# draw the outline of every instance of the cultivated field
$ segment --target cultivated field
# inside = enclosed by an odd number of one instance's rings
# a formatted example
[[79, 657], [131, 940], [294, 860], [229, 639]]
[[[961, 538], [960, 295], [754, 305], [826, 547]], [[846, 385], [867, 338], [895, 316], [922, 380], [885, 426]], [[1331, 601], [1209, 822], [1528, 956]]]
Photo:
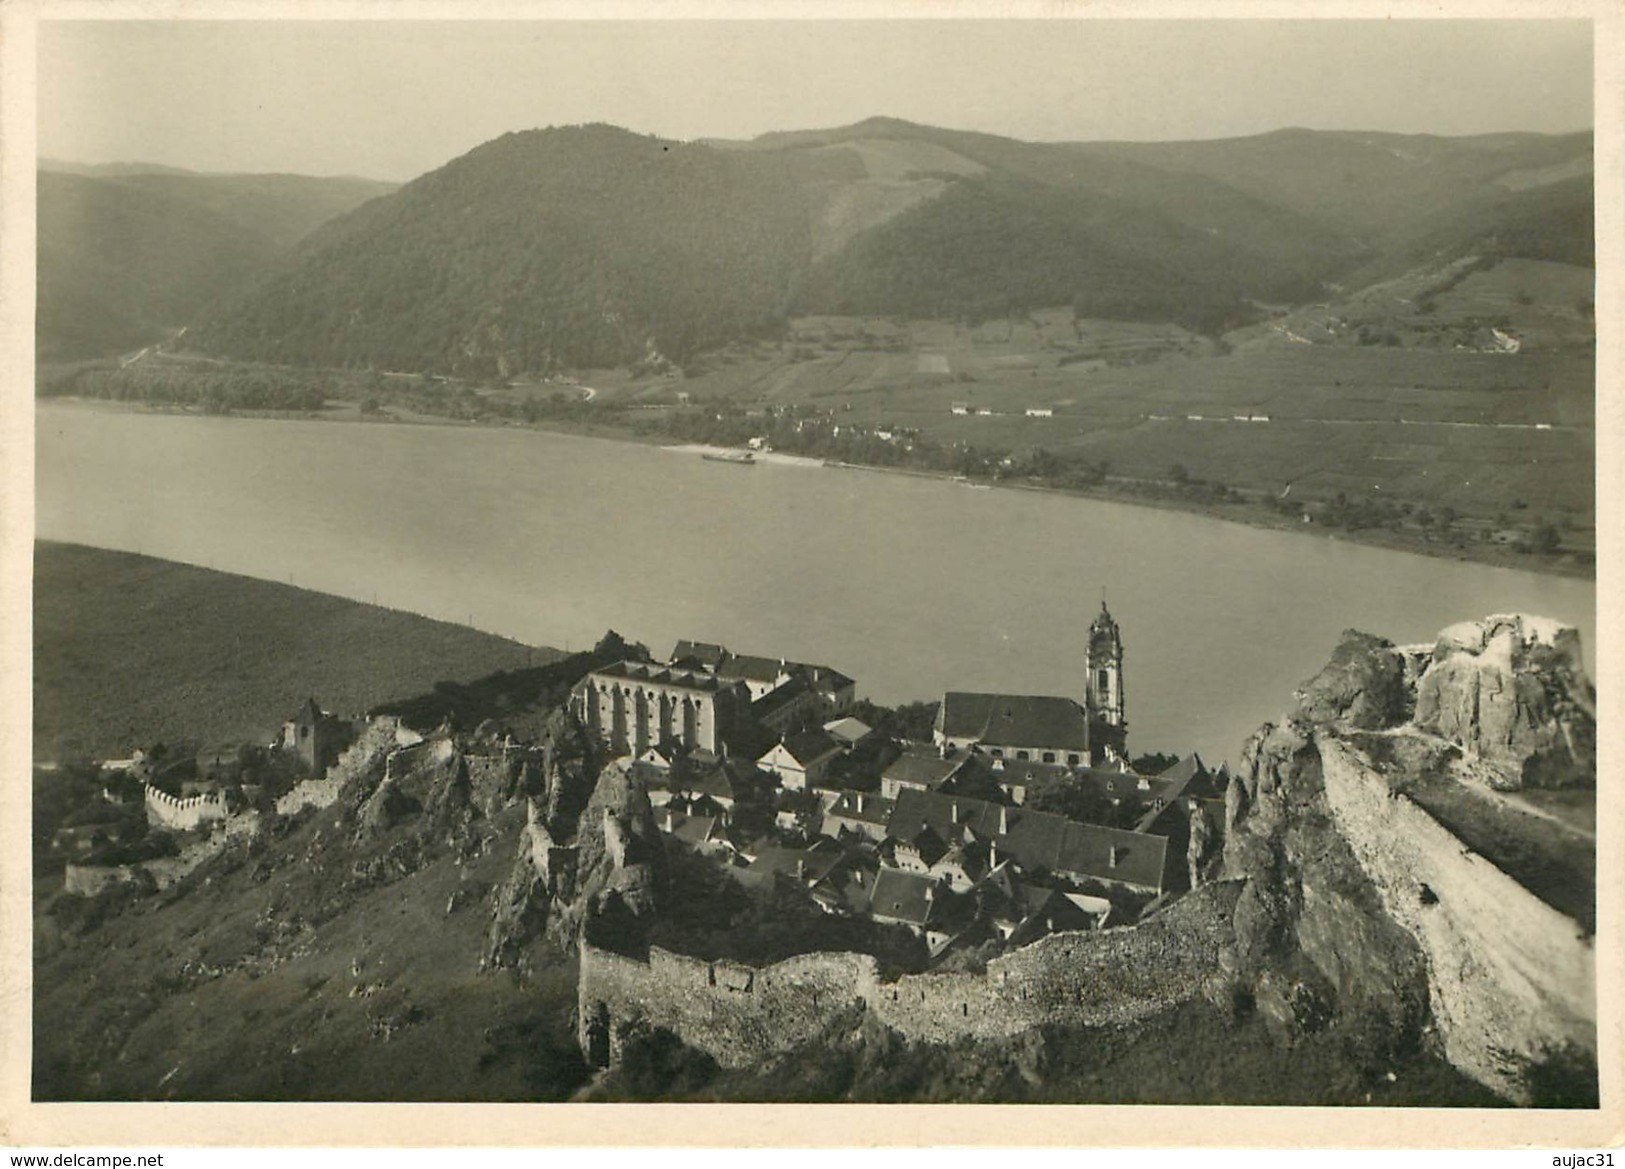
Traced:
[[[1242, 345], [1227, 354], [1176, 327], [1073, 321], [1068, 311], [1054, 311], [970, 328], [941, 323], [834, 317], [801, 319], [785, 344], [737, 348], [716, 356], [682, 382], [621, 386], [615, 398], [627, 402], [669, 401], [678, 386], [695, 402], [722, 401], [749, 408], [808, 405], [864, 426], [915, 428], [933, 440], [1012, 449], [1075, 450], [1109, 463], [1113, 475], [1164, 478], [1176, 463], [1194, 477], [1280, 494], [1388, 493], [1415, 503], [1484, 515], [1525, 507], [1585, 524], [1593, 512], [1593, 361], [1574, 347], [1509, 354], [1402, 345]], [[1439, 295], [1438, 315], [1460, 314], [1464, 305], [1486, 306], [1502, 292], [1516, 309], [1516, 289], [1578, 272], [1563, 265], [1502, 265]]]

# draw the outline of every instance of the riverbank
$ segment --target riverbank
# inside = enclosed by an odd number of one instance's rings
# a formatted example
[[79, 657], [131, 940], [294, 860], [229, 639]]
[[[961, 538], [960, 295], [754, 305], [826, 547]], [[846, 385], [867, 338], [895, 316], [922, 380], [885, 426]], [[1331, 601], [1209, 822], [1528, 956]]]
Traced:
[[[963, 482], [1174, 511], [1252, 527], [1443, 559], [1581, 580], [1595, 580], [1595, 558], [1572, 551], [1549, 554], [1523, 550], [1480, 522], [1458, 520], [1457, 530], [1426, 530], [1418, 526], [1346, 528], [1304, 521], [1302, 511], [1281, 512], [1268, 497], [1234, 489], [1223, 502], [1187, 485], [1108, 475], [1097, 486], [1067, 486], [1010, 478], [971, 481], [950, 471], [823, 459], [777, 451], [753, 452], [755, 462], [873, 472]], [[648, 429], [563, 418], [544, 418], [531, 423], [505, 419], [461, 419], [412, 411], [392, 403], [366, 412], [355, 402], [333, 399], [323, 411], [235, 410], [230, 417], [443, 427], [527, 430], [658, 447], [695, 456], [732, 452], [736, 448], [673, 441], [669, 435]], [[47, 399], [54, 404], [105, 411], [218, 417], [198, 408], [183, 405], [64, 396]]]

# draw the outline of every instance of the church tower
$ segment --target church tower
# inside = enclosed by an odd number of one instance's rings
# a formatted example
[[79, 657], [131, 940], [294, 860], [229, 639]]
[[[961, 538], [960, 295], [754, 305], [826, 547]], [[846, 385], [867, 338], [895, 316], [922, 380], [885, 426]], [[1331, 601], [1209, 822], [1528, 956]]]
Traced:
[[1126, 719], [1123, 684], [1123, 646], [1119, 629], [1103, 599], [1100, 613], [1091, 625], [1085, 663], [1086, 679], [1086, 706], [1089, 717], [1091, 754], [1097, 763], [1109, 758], [1108, 752], [1126, 759]]

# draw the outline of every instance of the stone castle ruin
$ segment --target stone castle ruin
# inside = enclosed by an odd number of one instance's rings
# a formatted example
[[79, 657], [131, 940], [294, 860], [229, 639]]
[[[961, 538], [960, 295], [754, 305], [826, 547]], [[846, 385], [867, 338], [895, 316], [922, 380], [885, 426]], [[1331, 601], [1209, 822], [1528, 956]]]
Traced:
[[[1474, 847], [1475, 827], [1506, 813], [1496, 802], [1521, 787], [1595, 784], [1595, 701], [1573, 631], [1531, 618], [1500, 616], [1451, 628], [1431, 647], [1402, 647], [1350, 633], [1325, 670], [1301, 690], [1293, 713], [1253, 736], [1227, 796], [1223, 850], [1210, 879], [1131, 926], [1054, 934], [990, 960], [983, 971], [883, 975], [875, 957], [860, 953], [808, 953], [761, 967], [616, 944], [595, 930], [594, 891], [614, 884], [623, 831], [639, 817], [606, 808], [595, 876], [579, 883], [585, 909], [579, 934], [578, 1033], [589, 1066], [614, 1067], [632, 1037], [665, 1030], [726, 1068], [740, 1068], [867, 1023], [882, 1026], [909, 1040], [937, 1044], [1009, 1038], [1039, 1026], [1121, 1026], [1202, 997], [1222, 1009], [1255, 1011], [1282, 1045], [1344, 1016], [1366, 1020], [1354, 1031], [1380, 1053], [1434, 1031], [1447, 1061], [1511, 1102], [1533, 1103], [1537, 1069], [1554, 1058], [1596, 1064], [1595, 920], [1574, 901], [1585, 889], [1557, 896], [1492, 846]], [[538, 835], [537, 868], [557, 866], [564, 856]]]
[[1128, 1023], [1201, 995], [1224, 942], [1239, 885], [1231, 881], [1204, 887], [1141, 924], [1099, 931], [1056, 933], [988, 963], [986, 973], [922, 973], [884, 980], [872, 955], [846, 952], [804, 954], [764, 967], [692, 958], [651, 946], [646, 959], [627, 956], [592, 944], [590, 923], [580, 946], [578, 1026], [583, 1053], [592, 1067], [613, 1066], [628, 1036], [652, 1028], [666, 1029], [726, 1067], [741, 1067], [814, 1040], [844, 1015], [858, 1012], [910, 1039], [946, 1045], [962, 1038], [988, 1039], [1012, 1036], [1042, 1024], [1095, 1025]]

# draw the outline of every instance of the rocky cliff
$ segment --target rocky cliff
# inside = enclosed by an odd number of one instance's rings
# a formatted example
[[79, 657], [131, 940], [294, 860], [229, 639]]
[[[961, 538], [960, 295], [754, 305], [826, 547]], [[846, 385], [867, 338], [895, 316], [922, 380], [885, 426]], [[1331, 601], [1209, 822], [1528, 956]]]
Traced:
[[508, 879], [495, 895], [491, 933], [483, 960], [487, 966], [509, 965], [529, 940], [542, 933], [563, 949], [573, 949], [589, 917], [605, 932], [625, 931], [653, 912], [665, 855], [645, 789], [631, 778], [624, 759], [600, 766], [595, 749], [573, 717], [561, 710], [549, 721], [544, 742], [544, 759], [540, 787], [526, 798], [526, 819]]
[[[1358, 1058], [1370, 1059], [1414, 1043], [1435, 1041], [1452, 1064], [1505, 1098], [1524, 1103], [1594, 1097], [1596, 1041], [1593, 944], [1594, 844], [1583, 790], [1595, 784], [1595, 701], [1574, 630], [1536, 617], [1495, 616], [1446, 628], [1433, 646], [1400, 647], [1366, 634], [1349, 631], [1324, 670], [1301, 689], [1293, 712], [1250, 738], [1228, 797], [1223, 873], [1249, 881], [1236, 907], [1236, 945], [1222, 955], [1214, 992], [1255, 1005], [1284, 1044], [1335, 1020], [1359, 1041]], [[1581, 798], [1553, 805], [1516, 791], [1539, 788], [1580, 788]]]
[[1508, 789], [1594, 784], [1596, 778], [1595, 693], [1583, 664], [1578, 631], [1541, 619], [1512, 615], [1453, 625], [1440, 634], [1415, 691], [1415, 724], [1418, 729], [1441, 736], [1484, 764], [1484, 775], [1493, 786]]

